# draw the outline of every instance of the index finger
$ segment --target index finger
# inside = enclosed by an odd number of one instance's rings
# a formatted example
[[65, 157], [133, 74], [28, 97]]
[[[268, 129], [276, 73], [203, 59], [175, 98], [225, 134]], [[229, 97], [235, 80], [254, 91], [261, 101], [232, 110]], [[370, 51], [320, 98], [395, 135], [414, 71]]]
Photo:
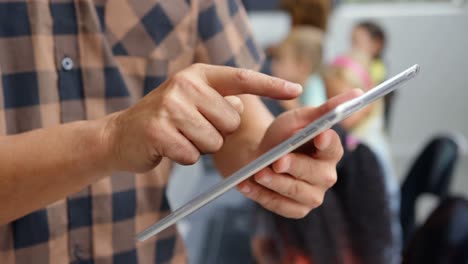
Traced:
[[243, 94], [250, 94], [262, 96], [266, 96], [271, 98], [284, 100], [296, 98], [302, 91], [302, 87], [300, 84], [294, 83], [251, 70], [224, 66], [202, 65], [198, 65], [205, 77], [206, 82], [223, 96]]

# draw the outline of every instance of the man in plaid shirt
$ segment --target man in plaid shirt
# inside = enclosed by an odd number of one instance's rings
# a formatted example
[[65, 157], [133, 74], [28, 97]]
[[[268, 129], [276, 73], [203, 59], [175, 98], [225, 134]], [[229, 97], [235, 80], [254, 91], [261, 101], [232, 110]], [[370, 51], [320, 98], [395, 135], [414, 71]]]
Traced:
[[[352, 93], [334, 99], [319, 109], [306, 108], [287, 113], [274, 120], [255, 95], [261, 95], [290, 100], [300, 93], [301, 88], [297, 85], [237, 67], [258, 69], [262, 59], [249, 30], [245, 12], [237, 0], [33, 0], [0, 0], [0, 263], [183, 263], [185, 259], [183, 244], [173, 227], [144, 243], [135, 242], [135, 234], [170, 213], [165, 191], [171, 161], [186, 164], [194, 163], [202, 153], [214, 153], [215, 162], [223, 175], [227, 175], [284, 139], [334, 105], [357, 95]], [[289, 154], [239, 186], [239, 190], [268, 209], [287, 217], [302, 217], [321, 203], [324, 193], [336, 180], [335, 166], [342, 153], [341, 145], [335, 133], [327, 130], [300, 152]], [[224, 65], [211, 66], [194, 62]]]

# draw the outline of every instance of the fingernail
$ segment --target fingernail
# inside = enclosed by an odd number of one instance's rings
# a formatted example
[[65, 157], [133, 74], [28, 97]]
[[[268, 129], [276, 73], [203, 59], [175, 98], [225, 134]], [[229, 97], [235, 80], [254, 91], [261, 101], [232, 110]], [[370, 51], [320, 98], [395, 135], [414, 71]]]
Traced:
[[297, 94], [301, 93], [303, 89], [301, 85], [297, 83], [287, 82], [286, 81], [286, 85], [285, 85], [288, 92], [292, 94]]
[[263, 176], [259, 179], [259, 182], [264, 184], [268, 184], [270, 183], [272, 179], [271, 175], [267, 174]]
[[242, 187], [240, 191], [245, 194], [248, 194], [251, 190], [251, 188], [247, 185], [246, 185]]

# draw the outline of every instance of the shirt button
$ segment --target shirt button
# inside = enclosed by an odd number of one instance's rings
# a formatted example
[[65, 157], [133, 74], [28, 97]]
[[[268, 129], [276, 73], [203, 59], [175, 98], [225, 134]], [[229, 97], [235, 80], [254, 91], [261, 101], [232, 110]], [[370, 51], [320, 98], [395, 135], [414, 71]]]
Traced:
[[73, 69], [74, 64], [73, 60], [69, 57], [64, 57], [61, 62], [61, 63], [63, 70], [67, 71], [71, 71], [69, 70]]

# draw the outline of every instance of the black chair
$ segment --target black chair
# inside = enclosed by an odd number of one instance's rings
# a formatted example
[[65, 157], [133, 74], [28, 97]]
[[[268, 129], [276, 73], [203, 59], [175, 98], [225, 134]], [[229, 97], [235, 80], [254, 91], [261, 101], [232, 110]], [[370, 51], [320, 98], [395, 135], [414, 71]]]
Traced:
[[415, 233], [404, 253], [403, 260], [403, 264], [423, 263], [446, 264], [452, 263], [457, 264], [468, 263], [468, 202], [466, 199], [457, 197], [448, 197], [441, 202], [438, 208], [435, 209], [428, 219]]
[[233, 264], [242, 263], [249, 264], [255, 262], [250, 245], [252, 231], [252, 224], [253, 202], [248, 201], [240, 207], [228, 207], [219, 209], [215, 215], [213, 215], [209, 222], [208, 228], [201, 255], [197, 263], [210, 264]]
[[455, 166], [459, 155], [459, 147], [456, 141], [450, 136], [438, 136], [430, 141], [419, 155], [412, 165], [402, 186], [401, 193], [401, 206], [400, 217], [403, 233], [403, 243], [406, 244], [415, 229], [415, 205], [418, 198], [423, 194], [432, 194], [439, 198], [439, 201], [447, 195], [453, 172]]

